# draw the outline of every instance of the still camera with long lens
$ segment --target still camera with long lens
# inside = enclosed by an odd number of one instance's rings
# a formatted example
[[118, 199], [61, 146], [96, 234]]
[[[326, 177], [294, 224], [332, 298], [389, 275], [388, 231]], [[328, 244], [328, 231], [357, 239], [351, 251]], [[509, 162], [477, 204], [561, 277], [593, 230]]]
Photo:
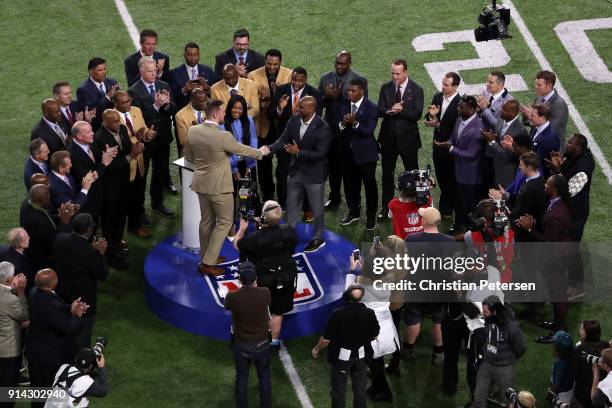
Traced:
[[104, 349], [107, 344], [107, 339], [101, 336], [96, 339], [94, 346], [92, 348], [97, 360], [100, 358]]
[[256, 190], [253, 185], [253, 181], [249, 178], [242, 178], [237, 182], [239, 183], [238, 196], [238, 211], [241, 218], [248, 221], [254, 221], [256, 213], [257, 194]]

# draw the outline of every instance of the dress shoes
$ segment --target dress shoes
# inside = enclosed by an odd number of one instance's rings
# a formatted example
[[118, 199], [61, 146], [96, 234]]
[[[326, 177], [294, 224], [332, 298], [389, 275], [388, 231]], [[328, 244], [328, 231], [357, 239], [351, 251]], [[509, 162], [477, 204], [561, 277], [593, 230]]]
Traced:
[[339, 224], [343, 226], [347, 226], [354, 222], [359, 221], [360, 217], [361, 216], [357, 215], [348, 214], [340, 220]]
[[171, 182], [166, 188], [167, 192], [171, 194], [176, 195], [178, 194], [178, 190], [177, 189]]
[[368, 214], [367, 217], [365, 228], [366, 230], [370, 231], [375, 229], [376, 227], [376, 215], [374, 214]]
[[379, 213], [378, 212], [377, 219], [380, 223], [381, 222], [385, 221], [388, 217], [388, 213], [383, 210]]
[[538, 321], [538, 326], [542, 328], [547, 330], [552, 331], [554, 330], [554, 322], [548, 321], [540, 321], [539, 323]]
[[128, 230], [132, 233], [142, 238], [146, 238], [151, 236], [150, 229], [144, 226], [141, 226], [139, 227]]
[[312, 211], [305, 211], [302, 220], [305, 222], [311, 222], [315, 219], [314, 218]]
[[164, 217], [168, 218], [172, 218], [174, 217], [174, 213], [164, 205], [160, 204], [153, 207], [152, 208], [154, 212]]
[[304, 252], [309, 253], [311, 253], [316, 251], [325, 245], [325, 241], [322, 239], [312, 239], [304, 249]]
[[567, 295], [568, 301], [575, 301], [585, 296], [585, 292], [584, 288], [582, 288], [570, 287], [567, 292]]
[[213, 266], [206, 265], [202, 263], [198, 263], [198, 271], [203, 274], [211, 276], [220, 276], [224, 274], [224, 270], [222, 268], [218, 268]]
[[336, 201], [328, 200], [327, 201], [324, 205], [324, 209], [330, 211], [336, 210], [339, 206], [340, 205], [340, 201]]
[[108, 266], [114, 269], [119, 270], [125, 270], [129, 268], [129, 263], [124, 259], [120, 256], [114, 255], [116, 256], [107, 256], [107, 262]]
[[547, 335], [538, 337], [536, 340], [536, 343], [543, 344], [551, 344], [555, 342], [554, 332], [551, 332]]

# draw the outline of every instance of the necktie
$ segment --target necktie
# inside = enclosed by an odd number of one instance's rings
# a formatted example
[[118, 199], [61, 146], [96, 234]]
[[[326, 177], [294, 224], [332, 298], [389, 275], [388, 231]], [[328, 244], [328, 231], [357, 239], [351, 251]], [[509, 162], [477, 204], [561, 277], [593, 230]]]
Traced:
[[240, 56], [239, 59], [239, 65], [244, 65], [244, 57]]
[[293, 95], [292, 108], [292, 112], [294, 115], [297, 111], [297, 109], [299, 102], [299, 94], [296, 92], [295, 91]]
[[491, 105], [494, 99], [495, 98], [491, 95], [489, 99], [489, 106]]
[[95, 163], [95, 159], [93, 154], [90, 147], [89, 149], [88, 147], [87, 152], [89, 157], [92, 161], [93, 162]]
[[155, 100], [155, 89], [154, 85], [149, 85], [149, 93], [152, 99]]
[[546, 99], [543, 95], [540, 99], [540, 103], [546, 103]]
[[197, 78], [197, 72], [196, 68], [192, 68], [192, 73], [191, 78], [192, 80], [196, 80]]
[[357, 110], [357, 105], [354, 103], [352, 103], [351, 106], [351, 114], [355, 114], [355, 113]]
[[48, 175], [49, 172], [46, 163], [41, 163], [40, 167], [43, 172], [43, 174]]
[[197, 114], [197, 123], [200, 124], [202, 123], [202, 120], [201, 111], [198, 111]]
[[230, 95], [233, 96], [237, 94], [238, 93], [236, 89], [231, 89], [230, 91]]
[[129, 118], [127, 111], [124, 115], [125, 117], [126, 126], [127, 126], [131, 136], [135, 136], [135, 133], [132, 122], [131, 121]]
[[63, 181], [69, 186], [71, 190], [73, 190], [73, 186], [72, 185], [67, 177], [68, 176], [63, 176]]
[[61, 128], [60, 129], [59, 125], [55, 124], [55, 129], [54, 129], [56, 133], [60, 138], [65, 145], [65, 135]]
[[500, 135], [502, 139], [509, 126], [509, 124], [505, 122], [504, 123], [504, 124], [501, 130]]
[[398, 103], [401, 101], [401, 87], [399, 86], [397, 86], [395, 94], [395, 102]]
[[465, 127], [465, 123], [462, 121], [460, 124], [458, 132], [458, 138], [460, 141], [461, 135]]
[[69, 107], [67, 108], [66, 109], [66, 116], [70, 124], [73, 124], [73, 118]]
[[104, 85], [102, 82], [99, 86], [99, 90], [101, 94], [102, 97], [106, 96], [105, 89], [104, 90]]

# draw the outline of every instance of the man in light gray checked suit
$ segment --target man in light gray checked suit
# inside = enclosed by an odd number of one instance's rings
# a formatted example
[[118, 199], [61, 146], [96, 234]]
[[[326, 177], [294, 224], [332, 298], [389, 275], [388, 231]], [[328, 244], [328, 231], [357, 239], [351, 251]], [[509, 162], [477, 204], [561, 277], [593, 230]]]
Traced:
[[514, 99], [505, 86], [505, 75], [500, 71], [491, 71], [487, 78], [486, 85], [486, 89], [481, 95], [477, 96], [478, 108], [479, 115], [484, 123], [485, 127], [494, 128], [500, 116], [502, 105], [508, 100]]

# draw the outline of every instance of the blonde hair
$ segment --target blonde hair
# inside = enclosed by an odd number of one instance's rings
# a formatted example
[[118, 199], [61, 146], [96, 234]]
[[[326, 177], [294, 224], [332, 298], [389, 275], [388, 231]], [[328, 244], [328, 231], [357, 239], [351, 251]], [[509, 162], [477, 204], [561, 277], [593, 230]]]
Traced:
[[282, 217], [282, 209], [279, 203], [273, 200], [267, 200], [262, 207], [262, 219], [265, 213], [265, 223], [270, 226], [274, 226], [278, 224]]
[[532, 393], [531, 393], [527, 391], [522, 391], [518, 393], [518, 400], [521, 405], [527, 408], [534, 408], [536, 403], [536, 400]]

